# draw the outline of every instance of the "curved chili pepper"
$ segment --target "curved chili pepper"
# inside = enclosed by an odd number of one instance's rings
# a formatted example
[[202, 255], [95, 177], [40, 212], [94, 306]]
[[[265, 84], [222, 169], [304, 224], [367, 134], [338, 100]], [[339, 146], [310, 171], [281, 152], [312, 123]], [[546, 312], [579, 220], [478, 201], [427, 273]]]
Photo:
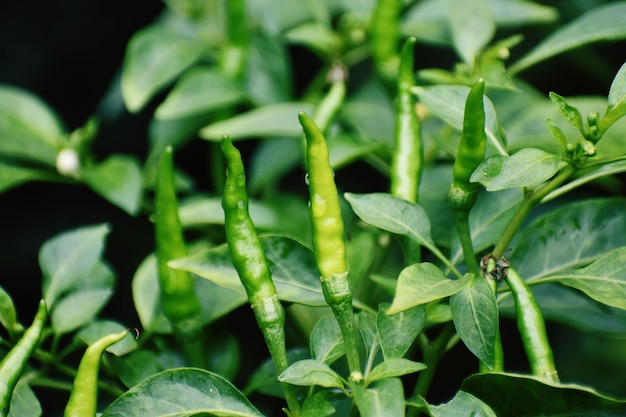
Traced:
[[128, 329], [121, 332], [107, 335], [88, 346], [80, 362], [74, 381], [72, 390], [64, 412], [64, 417], [95, 417], [97, 410], [98, 382], [98, 376], [101, 357], [105, 350], [112, 345], [120, 341], [129, 333]]
[[[271, 277], [271, 272], [265, 254], [248, 210], [248, 198], [246, 190], [246, 177], [241, 155], [229, 137], [225, 136], [222, 140], [221, 145], [222, 152], [227, 162], [227, 168], [222, 205], [224, 210], [226, 239], [233, 264], [244, 287], [258, 324], [262, 332], [278, 373], [282, 373], [288, 366], [285, 341], [285, 316], [283, 308], [277, 296], [276, 289]], [[288, 405], [292, 412], [299, 413], [300, 407], [292, 387], [287, 384], [282, 384]]]
[[0, 417], [5, 417], [8, 415], [13, 391], [23, 372], [29, 359], [39, 343], [47, 317], [47, 309], [45, 301], [41, 300], [32, 323], [18, 342], [7, 354], [0, 363]]
[[532, 292], [524, 280], [513, 268], [509, 267], [505, 278], [515, 301], [517, 323], [525, 351], [527, 355], [533, 375], [537, 376], [551, 382], [559, 382], [558, 374], [554, 362], [552, 350], [547, 335], [543, 316]]
[[363, 378], [360, 367], [354, 317], [352, 306], [352, 292], [349, 281], [344, 236], [344, 228], [337, 190], [334, 180], [334, 173], [329, 162], [328, 148], [324, 136], [315, 123], [305, 112], [299, 112], [298, 117], [304, 131], [307, 142], [307, 150], [306, 155], [308, 175], [308, 183], [310, 195], [310, 216], [312, 228], [313, 246], [317, 265], [321, 275], [322, 288], [326, 302], [331, 307], [340, 327], [346, 348], [348, 363], [352, 379], [359, 383]]

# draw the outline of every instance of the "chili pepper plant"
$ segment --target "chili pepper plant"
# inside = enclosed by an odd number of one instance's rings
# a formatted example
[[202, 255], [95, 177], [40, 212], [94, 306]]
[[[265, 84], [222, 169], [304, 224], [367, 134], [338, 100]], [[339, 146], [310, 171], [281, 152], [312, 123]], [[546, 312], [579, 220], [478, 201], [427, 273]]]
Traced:
[[[559, 8], [525, 0], [324, 1], [306, 2], [243, 0], [193, 2], [168, 0], [159, 18], [130, 37], [118, 77], [110, 88], [131, 117], [149, 117], [145, 136], [125, 139], [144, 143], [145, 154], [99, 154], [100, 129], [110, 118], [104, 105], [84, 125], [70, 132], [53, 109], [29, 90], [0, 84], [0, 189], [5, 195], [31, 181], [94, 191], [103, 206], [112, 206], [144, 225], [142, 239], [155, 244], [132, 276], [117, 276], [115, 260], [105, 255], [109, 236], [136, 233], [106, 219], [49, 236], [37, 253], [42, 277], [30, 277], [28, 305], [19, 304], [5, 274], [0, 287], [0, 416], [189, 416], [193, 415], [322, 417], [327, 416], [610, 416], [626, 414], [626, 209], [624, 174], [626, 170], [626, 56], [606, 56], [595, 50], [599, 42], [622, 50], [626, 32], [626, 2], [593, 2], [585, 10], [567, 1]], [[577, 79], [559, 92], [572, 65], [596, 80]], [[28, 234], [29, 222], [18, 225]]]

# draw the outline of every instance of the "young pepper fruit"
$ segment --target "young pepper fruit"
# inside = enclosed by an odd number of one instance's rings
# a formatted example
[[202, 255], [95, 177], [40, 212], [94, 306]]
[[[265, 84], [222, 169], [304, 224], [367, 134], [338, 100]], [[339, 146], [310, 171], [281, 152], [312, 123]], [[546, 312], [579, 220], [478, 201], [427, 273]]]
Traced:
[[0, 417], [4, 417], [8, 416], [13, 391], [23, 372], [29, 359], [39, 343], [47, 317], [47, 309], [45, 301], [41, 300], [32, 323], [18, 342], [7, 354], [0, 363]]
[[308, 182], [310, 195], [310, 215], [312, 230], [314, 252], [318, 268], [321, 274], [322, 288], [326, 302], [331, 307], [340, 327], [346, 348], [346, 353], [352, 381], [359, 382], [363, 379], [361, 372], [356, 340], [355, 322], [352, 306], [352, 292], [349, 281], [344, 236], [344, 229], [337, 190], [334, 180], [334, 173], [329, 162], [328, 148], [323, 135], [313, 120], [305, 112], [299, 112], [298, 117], [304, 131], [307, 143], [306, 157]]
[[112, 345], [122, 340], [128, 334], [129, 329], [120, 332], [106, 335], [95, 342], [88, 346], [80, 362], [74, 381], [72, 390], [64, 412], [64, 417], [92, 417], [96, 416], [97, 408], [98, 382], [98, 376], [101, 357], [105, 350]]
[[462, 134], [453, 168], [453, 183], [449, 198], [453, 210], [470, 210], [476, 199], [478, 184], [470, 182], [470, 177], [484, 159], [486, 148], [485, 115], [483, 99], [484, 89], [484, 79], [479, 79], [471, 89], [466, 100]]
[[[225, 216], [225, 227], [226, 237], [232, 261], [244, 287], [258, 324], [262, 332], [278, 373], [282, 373], [289, 366], [286, 354], [285, 335], [285, 314], [277, 295], [275, 286], [271, 277], [271, 272], [265, 254], [248, 210], [248, 198], [246, 190], [246, 177], [241, 155], [228, 136], [222, 138], [221, 147], [222, 151], [227, 163], [227, 167], [224, 191], [222, 202]], [[289, 408], [294, 415], [298, 415], [300, 407], [292, 387], [287, 384], [282, 384], [285, 395]]]

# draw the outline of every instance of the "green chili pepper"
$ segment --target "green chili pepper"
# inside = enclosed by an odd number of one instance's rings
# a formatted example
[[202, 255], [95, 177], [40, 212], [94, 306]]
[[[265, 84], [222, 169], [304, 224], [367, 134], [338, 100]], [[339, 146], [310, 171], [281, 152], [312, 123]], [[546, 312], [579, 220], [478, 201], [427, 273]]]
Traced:
[[329, 162], [328, 148], [323, 135], [312, 119], [305, 112], [299, 112], [298, 117], [304, 131], [307, 142], [307, 150], [306, 154], [310, 197], [310, 214], [312, 229], [314, 251], [317, 265], [321, 275], [321, 281], [325, 300], [331, 308], [339, 324], [344, 340], [349, 367], [352, 379], [360, 383], [362, 379], [356, 340], [356, 334], [354, 316], [352, 306], [352, 292], [349, 281], [344, 236], [344, 229], [337, 190], [334, 180], [334, 173]]
[[557, 371], [554, 362], [552, 350], [548, 340], [544, 320], [540, 308], [536, 302], [532, 292], [522, 277], [512, 268], [508, 268], [508, 272], [505, 279], [510, 289], [515, 301], [516, 317], [524, 348], [530, 363], [531, 370], [534, 375], [551, 382], [558, 382], [559, 380]]
[[10, 404], [13, 391], [23, 372], [29, 359], [39, 343], [47, 317], [47, 308], [45, 303], [42, 299], [39, 304], [38, 309], [31, 325], [17, 343], [7, 354], [0, 363], [0, 417], [6, 417], [9, 412]]
[[97, 410], [98, 382], [98, 376], [101, 357], [105, 350], [112, 345], [120, 341], [129, 333], [128, 329], [121, 332], [107, 335], [88, 346], [80, 362], [74, 381], [72, 390], [64, 412], [64, 417], [95, 417]]
[[416, 202], [423, 162], [423, 147], [420, 128], [420, 124], [415, 111], [415, 101], [411, 89], [415, 83], [413, 65], [415, 38], [413, 37], [407, 40], [402, 49], [400, 71], [398, 79], [398, 96], [396, 108], [395, 141], [391, 173], [391, 194], [411, 202]]
[[482, 162], [484, 158], [486, 149], [485, 114], [483, 101], [484, 85], [484, 79], [479, 79], [471, 89], [466, 100], [463, 123], [463, 128], [455, 162], [453, 166], [453, 184], [450, 196], [450, 201], [454, 210], [469, 210], [475, 202], [478, 184], [470, 181], [471, 175]]
[[400, 36], [399, 17], [402, 4], [401, 0], [378, 0], [372, 13], [371, 32], [371, 43], [372, 55], [378, 72], [384, 82], [391, 86], [396, 78], [399, 64], [399, 58], [397, 50]]
[[[244, 287], [259, 326], [262, 332], [278, 373], [282, 373], [288, 366], [286, 353], [284, 325], [285, 321], [284, 309], [279, 301], [265, 254], [253, 223], [249, 215], [245, 172], [240, 153], [232, 143], [229, 137], [225, 136], [222, 140], [221, 145], [222, 152], [227, 162], [227, 170], [222, 204], [225, 215], [225, 227], [226, 237], [232, 261]], [[299, 405], [292, 387], [287, 384], [282, 384], [289, 407], [292, 412], [299, 413]]]
[[187, 252], [178, 215], [178, 207], [174, 185], [172, 148], [168, 147], [160, 157], [155, 194], [155, 227], [157, 248], [156, 252], [158, 261], [159, 281], [161, 289], [161, 299], [163, 311], [166, 317], [174, 323], [194, 318], [199, 312], [199, 304], [195, 289], [193, 277], [188, 272], [171, 269], [167, 264], [170, 260], [187, 256]]
[[155, 222], [156, 252], [160, 292], [161, 308], [166, 318], [170, 321], [187, 357], [193, 365], [202, 366], [204, 361], [199, 333], [201, 329], [200, 312], [200, 304], [195, 289], [195, 283], [193, 277], [189, 272], [172, 269], [168, 265], [168, 261], [187, 256], [187, 252], [178, 215], [178, 207], [174, 183], [172, 147], [167, 147], [161, 155], [159, 162], [155, 192]]

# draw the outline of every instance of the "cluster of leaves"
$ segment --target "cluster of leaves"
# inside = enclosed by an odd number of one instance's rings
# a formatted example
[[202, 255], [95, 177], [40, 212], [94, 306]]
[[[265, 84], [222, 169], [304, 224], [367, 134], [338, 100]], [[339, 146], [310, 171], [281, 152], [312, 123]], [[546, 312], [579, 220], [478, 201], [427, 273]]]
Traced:
[[[452, 399], [441, 406], [427, 403], [429, 380], [446, 351], [460, 341], [485, 365], [492, 366], [500, 315], [514, 315], [508, 290], [502, 285], [496, 297], [482, 277], [461, 273], [463, 256], [446, 198], [469, 84], [484, 77], [488, 156], [472, 177], [484, 187], [469, 217], [474, 251], [487, 254], [505, 234], [514, 234], [510, 261], [532, 287], [546, 317], [584, 331], [617, 334], [626, 332], [626, 249], [624, 197], [608, 195], [623, 188], [614, 175], [626, 171], [626, 124], [619, 121], [626, 113], [626, 65], [617, 72], [607, 97], [545, 97], [516, 77], [520, 72], [551, 57], [593, 42], [626, 39], [626, 2], [614, 2], [591, 10], [558, 29], [507, 69], [508, 51], [522, 41], [521, 36], [498, 37], [497, 29], [520, 30], [523, 26], [555, 22], [556, 9], [523, 0], [475, 0], [469, 1], [425, 0], [420, 2], [235, 0], [223, 1], [168, 0], [165, 12], [156, 22], [136, 33], [129, 42], [119, 87], [128, 111], [141, 112], [159, 94], [164, 94], [149, 125], [149, 153], [142, 165], [135, 157], [117, 154], [98, 162], [89, 149], [98, 132], [95, 119], [68, 133], [53, 110], [27, 91], [0, 85], [0, 192], [32, 180], [83, 184], [133, 216], [149, 206], [158, 156], [169, 145], [179, 148], [198, 137], [209, 142], [213, 184], [220, 191], [224, 169], [216, 142], [226, 133], [234, 140], [259, 139], [248, 165], [251, 216], [260, 232], [280, 300], [289, 304], [288, 315], [308, 349], [298, 345], [289, 351], [293, 365], [279, 377], [269, 362], [259, 367], [240, 391], [232, 383], [239, 371], [242, 341], [215, 323], [248, 301], [219, 232], [224, 225], [219, 192], [208, 196], [195, 189], [191, 180], [180, 170], [177, 185], [187, 195], [179, 210], [182, 226], [202, 236], [189, 245], [191, 256], [169, 262], [171, 268], [193, 272], [207, 338], [202, 341], [208, 369], [185, 368], [185, 357], [172, 336], [172, 327], [161, 311], [156, 258], [152, 255], [139, 265], [132, 282], [134, 305], [143, 330], [139, 341], [115, 345], [106, 366], [129, 390], [108, 382], [100, 387], [117, 399], [103, 411], [103, 417], [207, 414], [263, 416], [246, 396], [255, 392], [281, 397], [280, 382], [303, 387], [303, 416], [347, 415], [354, 402], [362, 416], [424, 414], [439, 417], [472, 413], [483, 415], [574, 415], [624, 411], [626, 403], [579, 385], [548, 383], [536, 377], [509, 373], [486, 373], [467, 376]], [[375, 9], [394, 4], [398, 13], [391, 25], [396, 58], [401, 38], [414, 35], [421, 42], [454, 50], [460, 61], [453, 69], [429, 68], [417, 71], [418, 85], [411, 89], [418, 101], [426, 159], [417, 205], [385, 193], [345, 194], [348, 256], [364, 364], [364, 383], [347, 380], [342, 336], [324, 301], [312, 253], [306, 199], [279, 189], [283, 177], [301, 175], [302, 145], [298, 111], [314, 112], [324, 93], [329, 71], [350, 72], [349, 93], [327, 132], [331, 163], [341, 184], [341, 169], [360, 160], [387, 178], [394, 145], [394, 95], [384, 70], [377, 66]], [[50, 326], [34, 358], [40, 365], [28, 369], [15, 392], [11, 415], [42, 415], [30, 386], [52, 384], [45, 373], [51, 368], [68, 378], [74, 373], [62, 362], [81, 345], [133, 325], [99, 319], [115, 288], [115, 274], [102, 258], [108, 225], [96, 225], [69, 231], [49, 240], [41, 249], [42, 294], [50, 308]], [[319, 69], [300, 94], [294, 87], [297, 65], [289, 54], [300, 47], [320, 61]], [[531, 194], [547, 189], [540, 202], [554, 202], [554, 209], [539, 213], [521, 230], [507, 230]], [[0, 347], [4, 353], [22, 332], [10, 295], [0, 290], [0, 320], [9, 338]], [[589, 182], [606, 186], [607, 197], [571, 202], [557, 198]], [[428, 262], [404, 264], [399, 246], [389, 236], [401, 236], [420, 245]], [[404, 383], [419, 375], [415, 394], [406, 393]], [[569, 183], [552, 182], [570, 166]]]

